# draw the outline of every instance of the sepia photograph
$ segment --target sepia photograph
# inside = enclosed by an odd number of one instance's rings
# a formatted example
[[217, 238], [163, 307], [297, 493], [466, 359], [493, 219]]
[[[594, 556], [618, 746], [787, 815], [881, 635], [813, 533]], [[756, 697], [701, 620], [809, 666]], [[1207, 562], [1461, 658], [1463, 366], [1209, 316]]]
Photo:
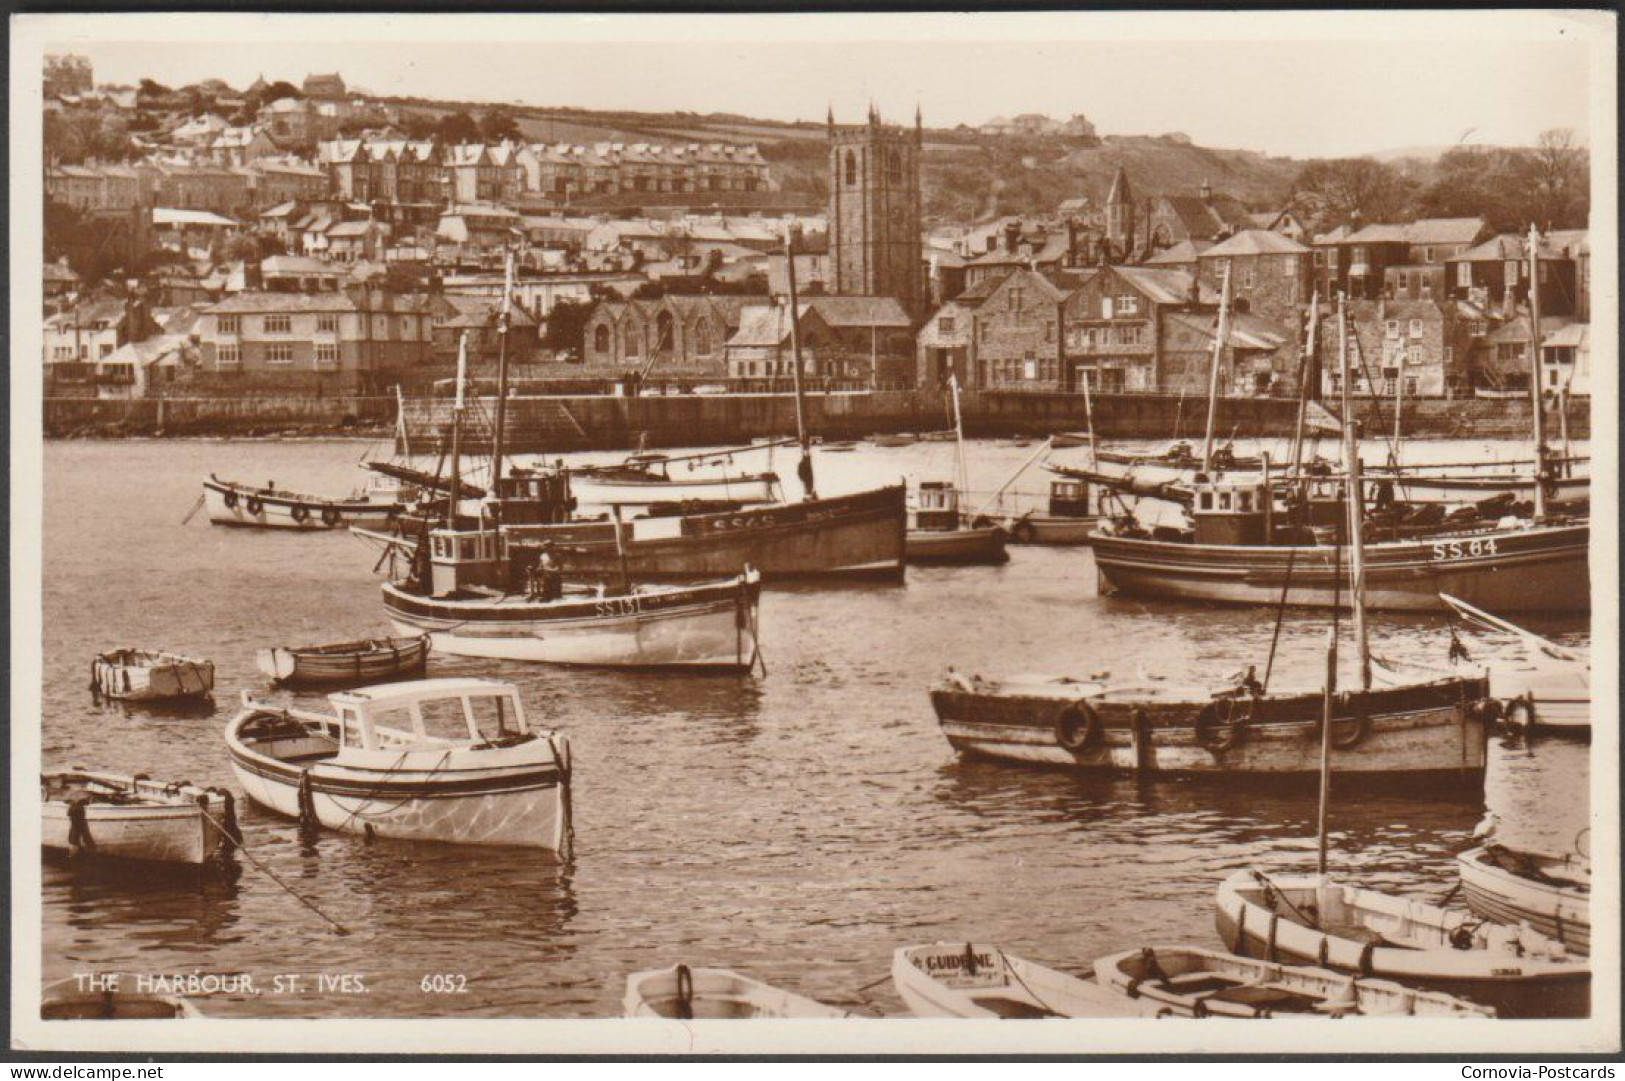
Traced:
[[1617, 23], [1612, 10], [1362, 11], [583, 14], [43, 14], [11, 16], [11, 604], [10, 1053], [694, 1055], [1619, 1053]]

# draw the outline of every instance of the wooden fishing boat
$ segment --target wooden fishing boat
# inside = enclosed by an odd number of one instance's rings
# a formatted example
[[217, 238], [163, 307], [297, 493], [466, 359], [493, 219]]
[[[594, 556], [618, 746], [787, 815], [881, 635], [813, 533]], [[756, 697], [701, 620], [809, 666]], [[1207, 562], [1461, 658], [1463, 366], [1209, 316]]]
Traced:
[[1563, 944], [1572, 954], [1589, 956], [1590, 910], [1590, 862], [1579, 855], [1562, 855], [1514, 849], [1493, 842], [1464, 852], [1458, 858], [1463, 898], [1472, 912], [1501, 924], [1525, 925]]
[[1008, 561], [1004, 531], [996, 525], [968, 525], [962, 519], [958, 504], [958, 490], [946, 482], [926, 481], [921, 483], [911, 525], [905, 537], [905, 561], [918, 564], [1001, 564]]
[[224, 831], [235, 827], [233, 797], [219, 789], [207, 789], [187, 783], [168, 783], [111, 773], [73, 770], [43, 773], [41, 780], [41, 833], [43, 850], [79, 858], [200, 866], [220, 856], [232, 844]]
[[45, 996], [41, 1004], [41, 1021], [85, 1021], [90, 1020], [135, 1021], [195, 1018], [203, 1015], [189, 1000], [181, 997], [125, 991], [108, 990], [100, 992], [65, 991]]
[[[1374, 483], [1390, 485], [1394, 498], [1412, 504], [1439, 503], [1453, 505], [1477, 503], [1487, 499], [1504, 498], [1524, 502], [1533, 500], [1536, 484], [1533, 473], [1510, 472], [1502, 463], [1489, 463], [1496, 471], [1458, 467], [1451, 473], [1440, 472], [1437, 467], [1410, 467], [1397, 470], [1376, 468], [1368, 476]], [[1582, 503], [1590, 498], [1590, 478], [1585, 474], [1550, 476], [1545, 483], [1548, 498], [1557, 503]]]
[[1416, 990], [1388, 980], [1358, 978], [1314, 967], [1290, 966], [1244, 958], [1193, 946], [1155, 946], [1115, 954], [1095, 961], [1097, 985], [1129, 998], [1151, 1002], [1172, 1016], [1253, 1018], [1290, 1017], [1400, 1016], [1494, 1018], [1495, 1010], [1442, 993]]
[[918, 440], [916, 436], [910, 433], [898, 433], [900, 434], [878, 435], [871, 437], [871, 443], [875, 446], [881, 448], [899, 448], [914, 445]]
[[313, 531], [354, 528], [382, 528], [403, 511], [403, 504], [392, 497], [386, 498], [376, 492], [366, 492], [344, 498], [334, 499], [282, 490], [272, 486], [258, 487], [219, 479], [212, 474], [204, 483], [204, 495], [210, 521], [215, 524], [241, 527]]
[[899, 948], [894, 953], [892, 969], [893, 987], [915, 1016], [923, 1018], [1010, 1019], [1158, 1016], [1157, 1008], [1108, 992], [1095, 982], [1070, 975], [1007, 954], [996, 946], [968, 943], [939, 943]]
[[1589, 1014], [1590, 971], [1586, 961], [1572, 957], [1564, 945], [1529, 928], [1513, 928], [1480, 919], [1466, 909], [1448, 909], [1412, 899], [1342, 884], [1322, 875], [1270, 875], [1244, 869], [1229, 876], [1217, 890], [1216, 925], [1225, 946], [1238, 955], [1274, 959], [1418, 985], [1493, 1008], [1500, 1017], [1583, 1017]]
[[[1065, 766], [1085, 772], [1311, 778], [1319, 771], [1322, 694], [1318, 691], [1256, 695], [1240, 687], [1215, 690], [1150, 681], [1117, 683], [1061, 678], [991, 682], [951, 672], [930, 694], [943, 734], [959, 753], [1017, 762]], [[1482, 784], [1491, 714], [1486, 680], [1449, 677], [1430, 682], [1342, 695], [1337, 699], [1332, 726], [1335, 767], [1351, 780], [1389, 781], [1398, 776]]]
[[676, 967], [643, 971], [628, 975], [622, 1013], [627, 1018], [668, 1018], [686, 1020], [849, 1018], [851, 1013], [775, 987], [727, 969]]
[[[598, 505], [643, 505], [692, 501], [750, 504], [777, 502], [780, 498], [780, 478], [772, 471], [736, 474], [694, 475], [695, 466], [719, 460], [731, 460], [734, 451], [721, 451], [675, 458], [660, 454], [637, 454], [618, 464], [606, 466], [578, 466], [569, 470], [576, 496], [582, 503]], [[687, 464], [688, 474], [674, 475], [674, 466]], [[741, 450], [752, 450], [779, 445], [775, 442]]]
[[213, 662], [158, 650], [123, 648], [101, 653], [92, 661], [90, 682], [93, 693], [108, 698], [132, 701], [157, 701], [207, 697], [213, 689], [215, 672]]
[[256, 653], [259, 670], [277, 683], [300, 685], [319, 685], [373, 683], [421, 672], [425, 667], [430, 641], [425, 633], [402, 637], [368, 639], [334, 644], [263, 649]]
[[[1488, 668], [1492, 695], [1507, 702], [1501, 725], [1510, 732], [1526, 738], [1538, 734], [1590, 739], [1591, 729], [1590, 661], [1588, 651], [1563, 646], [1473, 606], [1450, 594], [1439, 597], [1451, 610], [1472, 624], [1512, 635], [1520, 641], [1521, 657], [1493, 657], [1483, 666]], [[1474, 663], [1469, 655], [1460, 662], [1465, 665]]]
[[251, 799], [273, 811], [334, 830], [382, 837], [476, 845], [516, 846], [568, 851], [571, 836], [569, 743], [564, 736], [532, 727], [515, 686], [482, 679], [431, 679], [330, 694], [331, 716], [254, 701], [245, 692], [242, 711], [226, 726], [225, 739], [236, 779]]
[[1050, 481], [1048, 501], [1045, 512], [1032, 511], [1008, 519], [1003, 523], [1011, 543], [1029, 545], [1074, 546], [1089, 544], [1098, 523], [1098, 515], [1092, 510], [1089, 485], [1084, 481], [1070, 477], [1060, 477]]
[[405, 581], [383, 583], [383, 604], [392, 623], [403, 634], [427, 634], [435, 650], [459, 655], [573, 665], [747, 671], [756, 663], [760, 575], [750, 568], [728, 580], [692, 585], [622, 585], [618, 590], [560, 582], [555, 596], [538, 587], [535, 561], [514, 557], [504, 532], [437, 530], [430, 532], [427, 565], [416, 558]]
[[542, 542], [553, 541], [564, 569], [572, 577], [607, 581], [619, 578], [623, 565], [633, 580], [680, 580], [713, 579], [736, 574], [746, 564], [757, 569], [764, 581], [824, 576], [901, 578], [907, 522], [905, 489], [900, 485], [855, 494], [710, 513], [639, 516], [623, 522], [620, 545], [614, 521], [512, 527], [506, 530], [514, 549], [537, 551]]

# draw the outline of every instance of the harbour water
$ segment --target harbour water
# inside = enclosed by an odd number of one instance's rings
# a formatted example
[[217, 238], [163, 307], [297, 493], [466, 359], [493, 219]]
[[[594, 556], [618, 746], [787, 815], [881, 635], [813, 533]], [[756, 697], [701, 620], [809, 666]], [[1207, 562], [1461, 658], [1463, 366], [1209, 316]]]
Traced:
[[[986, 675], [1145, 671], [1214, 682], [1268, 657], [1274, 613], [1099, 597], [1087, 549], [1016, 548], [1003, 568], [910, 569], [904, 586], [768, 588], [761, 607], [766, 677], [698, 677], [569, 670], [435, 656], [430, 674], [486, 675], [519, 683], [533, 714], [570, 735], [575, 753], [576, 859], [568, 866], [533, 852], [377, 842], [330, 834], [303, 850], [295, 824], [243, 805], [244, 842], [260, 862], [352, 933], [342, 937], [252, 866], [234, 882], [130, 881], [44, 869], [42, 952], [47, 983], [84, 973], [249, 975], [254, 985], [199, 1001], [205, 1013], [238, 1017], [585, 1017], [617, 1014], [626, 972], [678, 963], [734, 967], [799, 993], [873, 1015], [902, 1012], [885, 976], [896, 945], [974, 937], [1043, 963], [1082, 972], [1096, 955], [1142, 943], [1214, 944], [1213, 889], [1229, 870], [1244, 866], [1313, 869], [1315, 793], [1201, 783], [1104, 780], [957, 760], [939, 732], [925, 691], [948, 665]], [[232, 786], [221, 734], [242, 690], [268, 693], [253, 663], [256, 648], [385, 633], [371, 546], [346, 534], [286, 535], [180, 524], [207, 475], [339, 495], [360, 483], [357, 442], [56, 442], [45, 447], [43, 766], [95, 767]], [[1587, 823], [1588, 747], [1542, 742], [1524, 750], [1494, 746], [1484, 801], [1351, 793], [1331, 806], [1333, 868], [1366, 884], [1438, 899], [1455, 883], [1454, 862], [1488, 802], [1513, 842], [1568, 852]], [[121, 644], [169, 648], [214, 659], [219, 674], [213, 708], [176, 712], [93, 704], [85, 683], [92, 654]], [[818, 456], [821, 493], [953, 473], [952, 443]], [[1373, 615], [1373, 652], [1405, 664], [1444, 665], [1449, 639], [1442, 618]], [[1322, 665], [1326, 614], [1287, 612], [1276, 662], [1276, 685], [1315, 686]], [[1033, 448], [986, 443], [971, 447], [972, 489], [992, 490]], [[1518, 456], [1516, 444], [1423, 444], [1430, 461]], [[1533, 621], [1532, 628], [1569, 643], [1588, 642], [1586, 621]], [[1022, 486], [1039, 492], [1045, 477], [1034, 470]], [[1498, 646], [1468, 638], [1476, 658]]]

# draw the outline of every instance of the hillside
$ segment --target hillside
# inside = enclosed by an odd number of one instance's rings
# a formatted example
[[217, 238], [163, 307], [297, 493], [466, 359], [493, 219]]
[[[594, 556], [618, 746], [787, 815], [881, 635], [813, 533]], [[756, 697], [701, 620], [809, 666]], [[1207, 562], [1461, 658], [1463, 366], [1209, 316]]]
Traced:
[[[926, 129], [922, 174], [926, 216], [933, 221], [967, 222], [999, 215], [1053, 212], [1063, 200], [1087, 196], [1097, 208], [1104, 200], [1118, 165], [1126, 167], [1137, 195], [1195, 193], [1204, 181], [1261, 209], [1278, 205], [1285, 199], [1302, 162], [1245, 151], [1199, 147], [1180, 136], [1108, 136], [1101, 142], [1054, 137], [1024, 139], [982, 137], [964, 130]], [[515, 105], [502, 107], [514, 115], [525, 138], [540, 141], [585, 142], [713, 141], [757, 143], [785, 191], [805, 194], [810, 202], [822, 202], [826, 193], [825, 126], [816, 122], [786, 123], [725, 114], [611, 112], [580, 109], [548, 109]], [[388, 98], [405, 112], [433, 118], [461, 109], [477, 114], [487, 106]]]

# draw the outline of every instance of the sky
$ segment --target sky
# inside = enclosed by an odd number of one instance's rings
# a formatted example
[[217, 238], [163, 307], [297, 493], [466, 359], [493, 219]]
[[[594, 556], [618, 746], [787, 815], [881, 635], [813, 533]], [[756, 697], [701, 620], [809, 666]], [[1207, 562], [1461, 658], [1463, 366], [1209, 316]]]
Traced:
[[297, 83], [311, 71], [339, 71], [348, 82], [379, 94], [641, 111], [729, 112], [775, 120], [821, 120], [832, 105], [839, 120], [860, 120], [872, 99], [889, 119], [910, 120], [917, 103], [930, 126], [976, 125], [995, 116], [1037, 111], [1061, 120], [1081, 112], [1104, 134], [1185, 133], [1200, 145], [1254, 150], [1290, 157], [1335, 156], [1471, 142], [1529, 146], [1544, 128], [1571, 127], [1585, 140], [1591, 87], [1584, 27], [1553, 13], [1320, 13], [1297, 15], [1244, 13], [859, 16], [185, 16], [82, 16], [48, 27], [48, 47], [90, 56], [98, 82], [133, 83], [144, 76], [172, 86], [216, 76], [241, 89], [261, 75]]

